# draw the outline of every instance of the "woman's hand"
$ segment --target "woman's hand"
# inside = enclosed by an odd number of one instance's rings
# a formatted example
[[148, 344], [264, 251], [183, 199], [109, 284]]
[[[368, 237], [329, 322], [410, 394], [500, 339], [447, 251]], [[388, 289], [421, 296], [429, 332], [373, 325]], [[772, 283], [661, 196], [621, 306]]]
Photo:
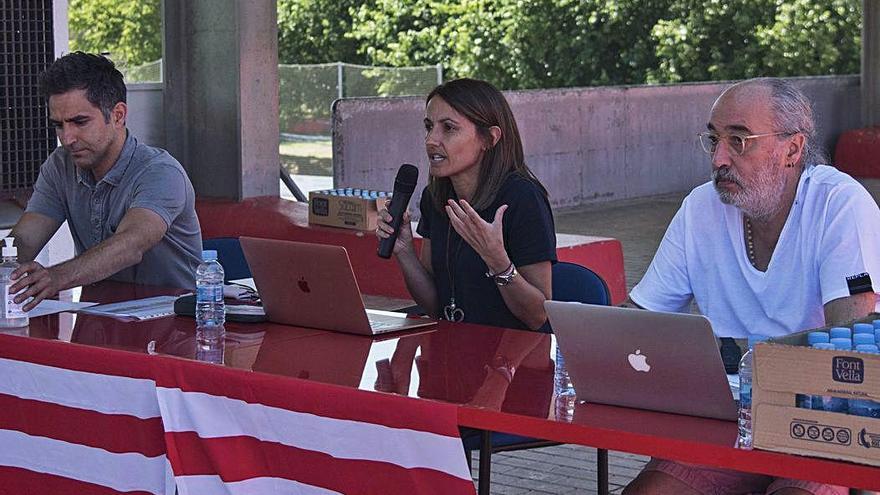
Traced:
[[457, 201], [449, 199], [445, 208], [452, 226], [455, 230], [481, 257], [487, 265], [491, 273], [498, 273], [507, 269], [511, 262], [504, 247], [503, 234], [503, 216], [508, 206], [504, 205], [500, 206], [496, 212], [493, 222], [489, 223], [482, 219], [476, 211], [464, 200]]
[[[407, 209], [403, 215], [398, 235], [392, 252], [397, 255], [403, 252], [414, 252], [413, 243], [413, 237], [411, 225], [411, 217]], [[387, 208], [383, 208], [378, 215], [376, 234], [379, 239], [384, 239], [389, 238], [395, 230], [391, 227], [392, 215], [388, 212]]]

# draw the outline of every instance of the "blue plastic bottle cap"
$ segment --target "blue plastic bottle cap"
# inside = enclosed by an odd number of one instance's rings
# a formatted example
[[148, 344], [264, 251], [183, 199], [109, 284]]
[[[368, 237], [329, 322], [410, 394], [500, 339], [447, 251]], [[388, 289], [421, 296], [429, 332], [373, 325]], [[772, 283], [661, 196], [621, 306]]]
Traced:
[[826, 332], [817, 331], [815, 332], [810, 332], [808, 335], [808, 342], [811, 346], [817, 343], [823, 342], [824, 343], [830, 343], [830, 335]]
[[829, 332], [831, 339], [838, 338], [851, 338], [851, 329], [844, 327], [834, 327], [829, 330]]
[[202, 260], [205, 261], [216, 260], [217, 258], [217, 251], [215, 250], [203, 250], [202, 253]]
[[840, 350], [852, 350], [852, 340], [848, 338], [831, 338], [830, 342], [834, 347], [835, 349]]
[[853, 326], [853, 334], [869, 334], [874, 335], [874, 328], [873, 324], [865, 323], [855, 323]]
[[834, 350], [835, 348], [833, 344], [829, 343], [824, 343], [820, 342], [813, 345], [812, 347], [815, 349]]
[[880, 349], [877, 345], [873, 344], [861, 344], [856, 346], [855, 350], [859, 352], [872, 353], [876, 354], [880, 353]]
[[873, 331], [871, 334], [863, 333], [857, 333], [853, 335], [852, 342], [853, 345], [856, 346], [864, 344], [875, 344], [874, 338]]

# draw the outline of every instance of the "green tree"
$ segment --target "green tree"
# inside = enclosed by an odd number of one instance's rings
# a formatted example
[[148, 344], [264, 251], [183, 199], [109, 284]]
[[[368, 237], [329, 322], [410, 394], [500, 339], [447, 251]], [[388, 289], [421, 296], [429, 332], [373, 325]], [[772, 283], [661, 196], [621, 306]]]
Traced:
[[110, 56], [115, 62], [124, 67], [131, 67], [162, 58], [161, 15], [161, 0], [120, 1], [116, 0], [71, 0], [68, 9], [71, 50], [79, 50], [95, 53], [109, 52]]
[[345, 35], [351, 30], [352, 18], [351, 11], [356, 7], [371, 2], [362, 0], [277, 0], [278, 24], [279, 64], [309, 64], [341, 61], [351, 63], [363, 63], [367, 60], [358, 52], [359, 44], [353, 39]]
[[657, 44], [658, 65], [649, 72], [647, 80], [651, 82], [672, 82], [733, 79], [751, 77], [762, 73], [765, 48], [759, 44], [756, 33], [773, 24], [776, 11], [776, 0], [741, 0], [737, 2], [722, 0], [678, 0], [671, 5], [669, 17], [658, 22], [652, 32]]
[[780, 76], [839, 74], [851, 74], [860, 72], [861, 31], [862, 3], [854, 0], [791, 0], [780, 5], [774, 23], [756, 34], [759, 42], [767, 51], [764, 59], [766, 72]]
[[647, 82], [670, 82], [736, 79], [758, 76], [787, 76], [854, 73], [859, 71], [860, 46], [861, 2], [854, 0], [741, 0], [734, 2], [723, 0], [678, 0], [671, 5], [669, 17], [657, 23], [652, 33], [656, 43], [658, 65], [648, 72]]

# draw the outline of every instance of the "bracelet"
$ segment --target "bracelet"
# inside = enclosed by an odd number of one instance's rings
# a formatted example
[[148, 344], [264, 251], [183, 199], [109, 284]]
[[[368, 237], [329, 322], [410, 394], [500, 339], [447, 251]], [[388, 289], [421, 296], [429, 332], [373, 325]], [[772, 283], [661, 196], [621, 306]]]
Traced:
[[488, 278], [493, 278], [497, 286], [505, 286], [509, 284], [518, 274], [515, 266], [512, 261], [507, 268], [501, 272], [494, 274], [487, 271], [485, 275]]
[[493, 370], [501, 375], [508, 383], [512, 382], [516, 369], [507, 359], [501, 356], [497, 356], [493, 359], [491, 364], [487, 364], [484, 368], [487, 372]]

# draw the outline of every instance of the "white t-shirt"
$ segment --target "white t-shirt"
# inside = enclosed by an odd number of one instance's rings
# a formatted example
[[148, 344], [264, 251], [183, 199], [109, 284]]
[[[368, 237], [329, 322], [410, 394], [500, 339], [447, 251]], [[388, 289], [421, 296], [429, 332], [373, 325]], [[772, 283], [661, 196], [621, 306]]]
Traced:
[[672, 221], [645, 276], [629, 295], [633, 301], [646, 309], [657, 311], [687, 312], [691, 300], [695, 300], [701, 312], [709, 318], [717, 336], [745, 337], [751, 334], [778, 336], [824, 325], [823, 305], [830, 301], [863, 292], [879, 290], [870, 283], [880, 283], [880, 209], [866, 190], [851, 177], [830, 166], [813, 166], [804, 171], [799, 181], [796, 198], [765, 273], [755, 269], [749, 261], [745, 247], [741, 209], [721, 202], [711, 182], [699, 186], [688, 195]]

